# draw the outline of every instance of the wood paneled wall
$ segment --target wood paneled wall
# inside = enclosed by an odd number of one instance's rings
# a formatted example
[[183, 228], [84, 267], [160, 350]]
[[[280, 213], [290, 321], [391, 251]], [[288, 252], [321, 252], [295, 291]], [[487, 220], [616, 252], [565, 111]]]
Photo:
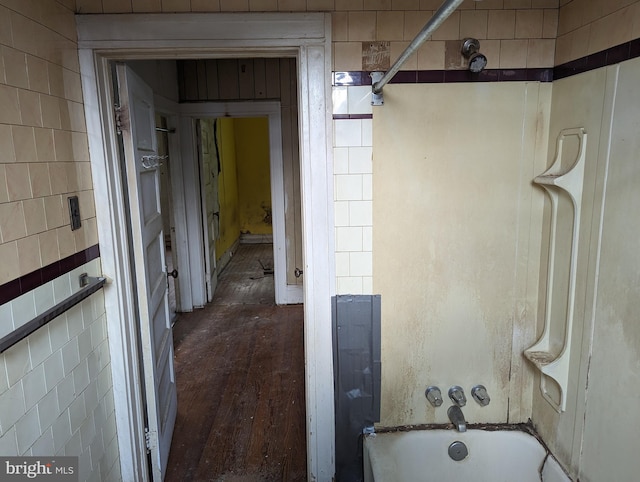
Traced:
[[297, 284], [302, 282], [302, 278], [295, 278], [294, 272], [296, 268], [303, 269], [301, 211], [297, 84], [296, 61], [292, 58], [258, 58], [254, 59], [228, 59], [182, 60], [178, 61], [179, 102], [215, 101], [279, 100], [281, 104], [283, 157], [285, 193], [285, 227], [287, 251], [287, 284]]

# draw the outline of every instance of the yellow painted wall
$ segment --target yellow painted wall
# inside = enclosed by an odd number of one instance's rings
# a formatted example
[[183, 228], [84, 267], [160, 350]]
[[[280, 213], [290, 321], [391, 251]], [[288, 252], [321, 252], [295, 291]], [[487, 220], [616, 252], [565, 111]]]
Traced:
[[238, 187], [236, 165], [236, 150], [234, 120], [229, 118], [220, 118], [218, 122], [217, 131], [219, 147], [221, 151], [221, 171], [218, 178], [219, 186], [220, 226], [219, 237], [216, 241], [216, 253], [219, 259], [234, 243], [239, 238], [240, 230], [238, 204]]
[[237, 163], [237, 172], [239, 207], [238, 211], [240, 228], [240, 233], [259, 234], [272, 234], [270, 175], [269, 131], [267, 118], [234, 118], [235, 148]]

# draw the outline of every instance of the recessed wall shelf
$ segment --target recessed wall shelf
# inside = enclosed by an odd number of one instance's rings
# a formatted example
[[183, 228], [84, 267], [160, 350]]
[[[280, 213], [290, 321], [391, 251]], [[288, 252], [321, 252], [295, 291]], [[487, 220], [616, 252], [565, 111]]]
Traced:
[[[534, 182], [542, 187], [549, 196], [551, 202], [550, 225], [550, 239], [548, 259], [544, 328], [540, 339], [523, 353], [545, 376], [541, 377], [540, 388], [545, 399], [560, 413], [566, 409], [566, 404], [575, 302], [577, 264], [580, 220], [585, 164], [585, 150], [587, 135], [584, 128], [563, 129], [557, 138], [555, 159], [550, 168], [541, 175], [535, 178]], [[546, 377], [553, 379], [560, 388], [560, 399], [553, 398], [548, 390]]]

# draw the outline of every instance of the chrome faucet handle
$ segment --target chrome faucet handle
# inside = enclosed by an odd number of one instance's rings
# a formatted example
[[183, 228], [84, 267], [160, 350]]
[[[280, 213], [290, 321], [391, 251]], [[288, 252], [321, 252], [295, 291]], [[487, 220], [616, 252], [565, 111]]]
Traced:
[[466, 405], [466, 397], [463, 390], [460, 386], [453, 386], [448, 390], [448, 395], [452, 402], [459, 407], [462, 407]]
[[442, 405], [443, 401], [440, 389], [436, 386], [428, 386], [425, 392], [425, 395], [430, 404], [435, 407], [438, 407]]
[[472, 388], [471, 392], [472, 396], [477, 403], [482, 406], [487, 406], [490, 402], [490, 398], [487, 392], [485, 387], [482, 385], [477, 385]]

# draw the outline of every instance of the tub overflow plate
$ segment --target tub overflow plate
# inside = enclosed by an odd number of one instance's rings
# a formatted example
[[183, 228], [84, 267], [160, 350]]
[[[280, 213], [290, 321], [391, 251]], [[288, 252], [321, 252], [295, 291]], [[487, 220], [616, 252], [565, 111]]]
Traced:
[[451, 443], [448, 449], [448, 453], [451, 459], [455, 461], [460, 461], [464, 459], [468, 456], [468, 450], [466, 446], [463, 442], [459, 441], [455, 441]]

